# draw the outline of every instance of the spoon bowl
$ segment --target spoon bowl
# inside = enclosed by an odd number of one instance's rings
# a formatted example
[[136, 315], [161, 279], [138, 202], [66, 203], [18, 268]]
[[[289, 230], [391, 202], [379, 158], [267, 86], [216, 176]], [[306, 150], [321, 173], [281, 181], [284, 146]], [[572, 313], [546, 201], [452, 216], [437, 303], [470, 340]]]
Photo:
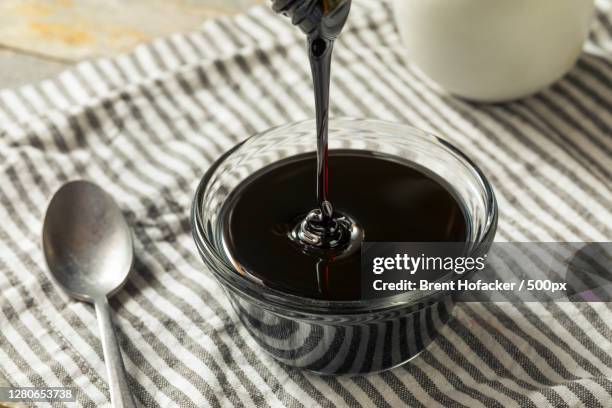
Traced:
[[48, 207], [43, 228], [43, 250], [51, 274], [58, 284], [71, 296], [81, 300], [92, 302], [101, 296], [110, 296], [122, 287], [127, 279], [133, 260], [132, 239], [130, 230], [119, 208], [111, 196], [94, 183], [79, 180], [65, 184], [54, 195]]

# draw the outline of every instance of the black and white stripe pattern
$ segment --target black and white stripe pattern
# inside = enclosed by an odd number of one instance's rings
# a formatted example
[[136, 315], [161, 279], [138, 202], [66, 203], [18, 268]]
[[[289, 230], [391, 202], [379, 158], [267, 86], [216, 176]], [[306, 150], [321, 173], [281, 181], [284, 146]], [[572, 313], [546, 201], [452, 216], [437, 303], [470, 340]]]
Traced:
[[[301, 33], [263, 6], [237, 17], [206, 22], [199, 31], [158, 40], [117, 58], [83, 63], [53, 80], [0, 94], [0, 374], [11, 384], [25, 386], [77, 386], [82, 407], [109, 406], [104, 367], [93, 308], [70, 300], [49, 281], [38, 242], [44, 210], [52, 192], [68, 179], [89, 178], [103, 185], [120, 203], [137, 235], [134, 277], [112, 302], [131, 384], [137, 399], [146, 406], [381, 406], [540, 407], [612, 407], [612, 309], [608, 303], [460, 304], [453, 311], [453, 319], [423, 354], [405, 366], [381, 374], [361, 377], [319, 377], [282, 366], [263, 353], [235, 316], [227, 299], [197, 256], [190, 233], [189, 210], [195, 185], [216, 156], [251, 134], [276, 125], [314, 116], [309, 69]], [[604, 241], [612, 239], [612, 3], [601, 0], [586, 52], [573, 71], [555, 86], [531, 98], [502, 105], [476, 105], [433, 91], [406, 63], [389, 7], [373, 7], [373, 0], [356, 1], [349, 24], [336, 49], [331, 105], [335, 116], [370, 117], [404, 122], [444, 135], [474, 158], [494, 184], [501, 210], [498, 239], [512, 241]]]

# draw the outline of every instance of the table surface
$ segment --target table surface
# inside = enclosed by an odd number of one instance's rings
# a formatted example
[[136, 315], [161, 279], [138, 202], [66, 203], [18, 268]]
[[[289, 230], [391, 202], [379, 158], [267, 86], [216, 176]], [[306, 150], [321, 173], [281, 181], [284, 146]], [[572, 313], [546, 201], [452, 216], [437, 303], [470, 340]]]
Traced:
[[264, 0], [49, 0], [2, 0], [0, 6], [0, 88], [14, 88], [50, 77], [77, 62], [103, 56], [111, 56], [129, 50], [139, 43], [171, 33], [188, 31], [196, 28], [207, 18], [238, 13], [253, 5], [265, 3]]

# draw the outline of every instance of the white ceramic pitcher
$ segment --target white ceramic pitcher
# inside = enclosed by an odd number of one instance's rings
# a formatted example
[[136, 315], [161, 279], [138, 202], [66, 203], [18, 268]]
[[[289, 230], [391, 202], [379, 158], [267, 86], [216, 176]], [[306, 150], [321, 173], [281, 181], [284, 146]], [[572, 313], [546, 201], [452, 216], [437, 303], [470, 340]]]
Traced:
[[395, 16], [402, 40], [407, 50], [408, 60], [413, 63], [428, 77], [450, 93], [470, 99], [481, 101], [504, 101], [523, 97], [539, 91], [556, 81], [572, 68], [580, 54], [588, 33], [594, 10], [594, 0], [394, 0]]

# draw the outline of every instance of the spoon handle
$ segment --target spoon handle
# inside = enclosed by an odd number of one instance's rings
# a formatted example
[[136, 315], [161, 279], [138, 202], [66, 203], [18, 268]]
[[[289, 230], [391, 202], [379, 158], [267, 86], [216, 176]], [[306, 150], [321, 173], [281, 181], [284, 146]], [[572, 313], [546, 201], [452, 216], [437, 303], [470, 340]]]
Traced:
[[135, 408], [133, 397], [129, 389], [124, 365], [120, 349], [114, 329], [111, 317], [111, 310], [106, 296], [103, 296], [98, 299], [94, 303], [101, 336], [104, 357], [107, 370], [111, 401], [114, 408]]

